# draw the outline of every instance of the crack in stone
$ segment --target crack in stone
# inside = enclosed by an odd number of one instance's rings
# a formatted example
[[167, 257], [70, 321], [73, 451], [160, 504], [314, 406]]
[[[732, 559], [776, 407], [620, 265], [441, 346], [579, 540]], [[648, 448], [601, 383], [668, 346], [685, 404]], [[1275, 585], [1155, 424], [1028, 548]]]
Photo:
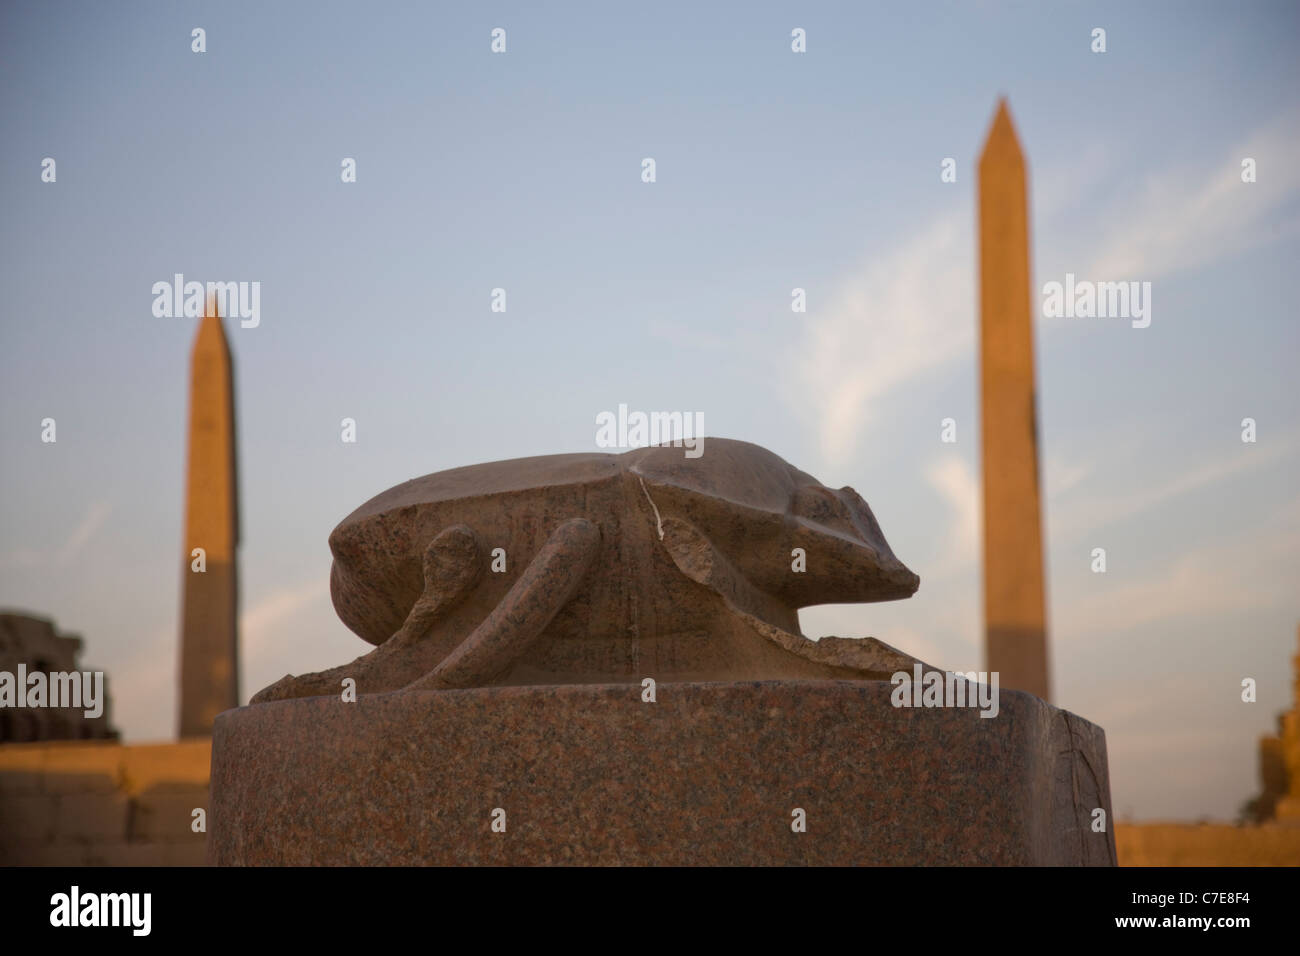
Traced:
[[663, 540], [664, 534], [660, 514], [647, 489], [643, 478], [638, 475], [638, 480], [646, 497], [654, 512], [659, 540]]
[[[1102, 789], [1098, 775], [1088, 756], [1087, 749], [1076, 744], [1076, 733], [1068, 712], [1062, 711], [1061, 715], [1069, 738], [1070, 749], [1061, 754], [1069, 753], [1071, 757], [1072, 790], [1074, 795], [1076, 819], [1078, 819], [1079, 779], [1077, 768], [1079, 760], [1086, 767], [1092, 780], [1094, 793], [1099, 803], [1103, 798]], [[1086, 859], [1086, 830], [1079, 828], [1081, 859]], [[1106, 819], [1107, 834], [1113, 825], [1113, 820]], [[1109, 851], [1108, 856], [1113, 865], [1116, 861]], [[1111, 845], [1109, 838], [1107, 844], [1108, 852]], [[1092, 817], [1089, 811], [1088, 818]]]

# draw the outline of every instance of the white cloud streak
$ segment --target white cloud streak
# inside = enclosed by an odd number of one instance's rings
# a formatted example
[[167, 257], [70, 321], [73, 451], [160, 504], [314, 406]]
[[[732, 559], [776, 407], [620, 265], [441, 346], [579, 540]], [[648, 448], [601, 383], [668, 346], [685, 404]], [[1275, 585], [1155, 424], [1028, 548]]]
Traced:
[[0, 567], [8, 569], [42, 567], [66, 568], [77, 558], [102, 526], [113, 509], [111, 504], [102, 500], [91, 503], [87, 512], [62, 544], [56, 548], [44, 551], [21, 550], [13, 552], [0, 560]]
[[832, 466], [848, 461], [872, 419], [872, 409], [888, 406], [885, 397], [905, 383], [971, 350], [974, 329], [972, 237], [969, 219], [953, 216], [937, 222], [901, 248], [868, 264], [861, 273], [846, 280], [833, 296], [824, 316], [810, 315], [808, 349], [795, 363], [800, 410], [816, 413], [820, 451]]

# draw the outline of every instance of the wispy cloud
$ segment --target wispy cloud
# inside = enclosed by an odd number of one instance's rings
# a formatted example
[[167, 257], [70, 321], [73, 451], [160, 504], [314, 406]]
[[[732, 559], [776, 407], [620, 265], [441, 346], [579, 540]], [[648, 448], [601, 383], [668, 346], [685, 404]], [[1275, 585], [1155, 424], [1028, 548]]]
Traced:
[[128, 659], [118, 662], [109, 673], [113, 723], [124, 731], [129, 741], [169, 739], [174, 732], [178, 687], [178, 630], [168, 629], [138, 641]]
[[807, 350], [796, 362], [797, 388], [792, 393], [802, 411], [816, 413], [820, 450], [832, 466], [848, 461], [871, 419], [873, 408], [887, 407], [885, 396], [901, 385], [971, 349], [974, 329], [972, 227], [969, 219], [953, 215], [936, 222], [898, 250], [869, 262], [861, 273], [844, 280], [822, 316], [810, 315]]
[[1141, 574], [1123, 578], [1123, 584], [1108, 589], [1102, 594], [1084, 594], [1054, 613], [1070, 623], [1075, 634], [1115, 634], [1158, 621], [1275, 607], [1291, 601], [1290, 595], [1260, 569], [1281, 569], [1294, 566], [1300, 557], [1300, 498], [1295, 498], [1282, 513], [1274, 516], [1266, 529], [1249, 529], [1226, 541], [1215, 538], [1186, 553], [1153, 574]]
[[65, 568], [77, 558], [104, 523], [113, 508], [110, 503], [101, 500], [92, 502], [84, 516], [61, 545], [46, 551], [20, 550], [10, 553], [0, 560], [0, 567], [8, 569], [40, 567]]
[[[1125, 197], [1121, 208], [1107, 208], [1104, 221], [1111, 224], [1102, 236], [1087, 272], [1089, 276], [1120, 279], [1140, 278], [1147, 280], [1229, 258], [1255, 247], [1300, 233], [1300, 215], [1294, 214], [1276, 229], [1269, 222], [1300, 195], [1300, 111], [1283, 115], [1220, 158], [1214, 165], [1163, 170], [1151, 177], [1137, 197]], [[1257, 182], [1248, 184], [1241, 181], [1241, 160], [1247, 157], [1257, 160]]]
[[292, 615], [313, 602], [329, 600], [329, 587], [326, 579], [308, 581], [298, 586], [278, 589], [264, 596], [242, 613], [240, 623], [242, 652], [250, 658], [258, 656], [275, 637], [277, 630]]
[[1060, 522], [1052, 527], [1055, 534], [1067, 537], [1096, 530], [1152, 508], [1166, 504], [1185, 494], [1258, 469], [1300, 452], [1300, 435], [1289, 433], [1263, 444], [1233, 444], [1235, 453], [1180, 473], [1158, 484], [1140, 486], [1122, 495], [1076, 499], [1062, 502], [1063, 513]]
[[[965, 215], [951, 214], [924, 227], [899, 249], [874, 259], [841, 282], [824, 314], [809, 314], [807, 345], [795, 362], [796, 372], [788, 398], [800, 413], [815, 416], [820, 450], [831, 465], [847, 461], [873, 422], [873, 409], [888, 407], [890, 393], [960, 356], [973, 356], [977, 286], [972, 209]], [[1035, 218], [1069, 215], [1069, 227], [1058, 230], [1067, 239], [1086, 237], [1083, 250], [1058, 249], [1048, 257], [1058, 263], [1077, 259], [1089, 264], [1080, 272], [1090, 277], [1153, 279], [1165, 274], [1200, 266], [1300, 233], [1300, 214], [1273, 228], [1272, 220], [1300, 197], [1300, 125], [1300, 115], [1289, 112], [1236, 147], [1215, 164], [1161, 170], [1136, 196], [1124, 195], [1098, 205], [1086, 201], [1089, 195], [1126, 171], [1095, 150], [1065, 169], [1044, 171], [1046, 199]], [[1258, 160], [1259, 180], [1251, 185], [1240, 182], [1240, 159], [1250, 156]]]
[[1093, 471], [1089, 466], [1061, 455], [1054, 455], [1049, 453], [1046, 457], [1044, 476], [1046, 494], [1049, 499], [1055, 496], [1064, 494], [1082, 482]]
[[926, 470], [926, 480], [943, 498], [948, 506], [950, 515], [949, 531], [942, 559], [928, 570], [928, 576], [940, 580], [955, 573], [969, 569], [976, 564], [981, 532], [980, 495], [981, 487], [979, 478], [966, 460], [953, 456], [932, 463]]

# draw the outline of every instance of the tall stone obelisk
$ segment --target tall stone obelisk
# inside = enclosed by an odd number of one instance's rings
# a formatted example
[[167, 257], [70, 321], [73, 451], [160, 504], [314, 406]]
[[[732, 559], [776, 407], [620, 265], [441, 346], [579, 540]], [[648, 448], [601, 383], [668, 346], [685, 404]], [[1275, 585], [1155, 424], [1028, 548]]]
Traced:
[[1050, 701], [1042, 547], [1034, 346], [1029, 255], [1027, 180], [1023, 154], [1004, 98], [1000, 101], [979, 164], [980, 326], [984, 548], [984, 587], [987, 669], [999, 672], [1002, 687], [1027, 691]]
[[212, 298], [195, 336], [191, 362], [191, 387], [181, 643], [179, 737], [210, 736], [216, 714], [238, 705], [237, 666], [237, 587], [236, 556], [238, 525], [232, 361], [221, 318]]

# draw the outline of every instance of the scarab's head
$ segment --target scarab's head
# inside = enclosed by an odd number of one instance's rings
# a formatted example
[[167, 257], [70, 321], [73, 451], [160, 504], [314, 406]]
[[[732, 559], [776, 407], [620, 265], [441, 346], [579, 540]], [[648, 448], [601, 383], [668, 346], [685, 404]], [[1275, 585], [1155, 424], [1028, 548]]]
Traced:
[[920, 579], [893, 554], [867, 502], [852, 488], [831, 489], [760, 446], [734, 440], [711, 438], [704, 443], [704, 455], [687, 459], [679, 448], [663, 446], [628, 453], [634, 460], [629, 470], [645, 482], [647, 495], [664, 518], [675, 518], [695, 529], [753, 586], [796, 607], [818, 604], [876, 602], [909, 597], [918, 589]]

